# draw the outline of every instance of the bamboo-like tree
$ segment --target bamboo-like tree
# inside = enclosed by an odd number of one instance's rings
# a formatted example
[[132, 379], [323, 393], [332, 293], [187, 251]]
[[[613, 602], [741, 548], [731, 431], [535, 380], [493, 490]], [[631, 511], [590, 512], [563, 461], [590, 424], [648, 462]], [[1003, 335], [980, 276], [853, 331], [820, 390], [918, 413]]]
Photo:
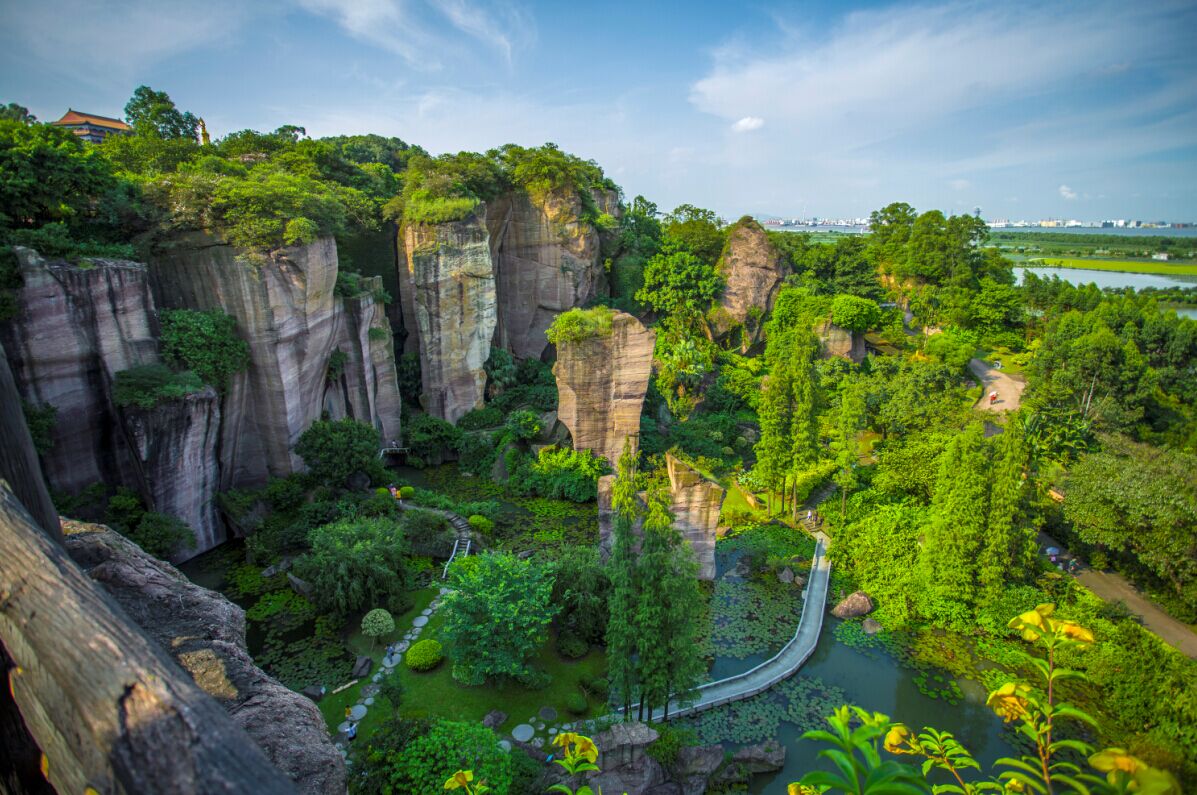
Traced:
[[611, 556], [608, 563], [612, 585], [606, 639], [609, 681], [612, 689], [622, 699], [626, 714], [638, 689], [636, 666], [639, 633], [636, 626], [637, 594], [638, 590], [634, 529], [637, 514], [636, 477], [636, 455], [629, 440], [625, 440], [624, 448], [618, 463], [612, 498], [614, 513], [613, 544]]
[[997, 597], [1008, 580], [1027, 571], [1035, 555], [1035, 532], [1028, 519], [1026, 505], [1028, 482], [1024, 476], [1028, 462], [1028, 451], [1020, 424], [1011, 422], [1003, 433], [994, 439], [994, 447], [987, 531], [978, 558], [978, 577], [984, 598]]

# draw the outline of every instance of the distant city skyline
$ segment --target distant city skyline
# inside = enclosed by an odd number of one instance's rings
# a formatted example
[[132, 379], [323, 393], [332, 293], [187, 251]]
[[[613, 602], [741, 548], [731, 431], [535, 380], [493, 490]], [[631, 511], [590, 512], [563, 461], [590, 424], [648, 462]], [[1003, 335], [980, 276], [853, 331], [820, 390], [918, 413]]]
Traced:
[[314, 136], [371, 132], [399, 137], [437, 153], [549, 142], [599, 163], [630, 197], [641, 193], [666, 210], [685, 202], [709, 207], [728, 219], [769, 212], [857, 217], [896, 201], [957, 214], [981, 206], [984, 217], [1197, 220], [1197, 5], [1183, 0], [987, 4], [972, 0], [913, 3], [834, 3], [615, 2], [603, 4], [458, 0], [115, 0], [103, 4], [80, 0], [0, 1], [0, 101], [24, 104], [46, 122], [68, 109], [118, 116], [136, 85], [151, 84], [206, 120], [212, 135], [297, 124]]

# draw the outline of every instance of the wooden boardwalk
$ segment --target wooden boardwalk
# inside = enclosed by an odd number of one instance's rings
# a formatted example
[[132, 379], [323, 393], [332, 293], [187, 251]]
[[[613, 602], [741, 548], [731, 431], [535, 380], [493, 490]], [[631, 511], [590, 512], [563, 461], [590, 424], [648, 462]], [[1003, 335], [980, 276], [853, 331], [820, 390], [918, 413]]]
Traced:
[[[670, 702], [668, 718], [682, 717], [759, 694], [794, 674], [814, 652], [820, 636], [829, 585], [830, 563], [825, 556], [829, 538], [820, 531], [815, 531], [816, 547], [806, 591], [802, 614], [794, 636], [774, 657], [746, 672], [702, 685], [696, 689], [697, 699], [690, 702]], [[663, 709], [658, 708], [652, 713], [651, 720], [657, 722], [663, 719]], [[639, 706], [634, 704], [628, 714]]]

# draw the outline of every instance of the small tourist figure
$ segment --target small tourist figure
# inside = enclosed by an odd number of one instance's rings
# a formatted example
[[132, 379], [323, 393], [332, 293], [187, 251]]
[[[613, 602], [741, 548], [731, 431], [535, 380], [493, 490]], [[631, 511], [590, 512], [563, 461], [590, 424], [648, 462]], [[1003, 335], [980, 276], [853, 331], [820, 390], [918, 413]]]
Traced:
[[813, 510], [808, 509], [808, 513], [806, 518], [808, 523], [811, 523], [812, 521], [813, 514]]
[[351, 715], [351, 708], [347, 706], [344, 711], [344, 716], [346, 720], [350, 720], [349, 719]]
[[352, 722], [346, 732], [347, 739], [351, 741], [356, 738], [357, 732], [357, 724]]
[[998, 396], [998, 392], [994, 391], [989, 394], [990, 403], [991, 405], [995, 404]]

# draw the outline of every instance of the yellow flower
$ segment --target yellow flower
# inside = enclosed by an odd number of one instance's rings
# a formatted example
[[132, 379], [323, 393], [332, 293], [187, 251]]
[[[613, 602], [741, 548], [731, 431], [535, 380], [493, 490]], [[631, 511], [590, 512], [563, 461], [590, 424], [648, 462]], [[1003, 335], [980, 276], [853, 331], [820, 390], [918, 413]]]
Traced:
[[1166, 795], [1180, 792], [1179, 785], [1170, 773], [1152, 767], [1120, 748], [1108, 748], [1089, 757], [1089, 764], [1098, 771], [1107, 773], [1107, 781], [1113, 785], [1117, 785], [1119, 777], [1124, 774], [1132, 778], [1128, 791], [1144, 795]]
[[577, 740], [579, 736], [575, 733], [569, 732], [561, 732], [553, 739], [553, 744], [559, 746], [566, 747]]
[[1032, 642], [1038, 640], [1041, 635], [1054, 629], [1049, 619], [1055, 608], [1054, 604], [1047, 603], [1039, 605], [1031, 611], [1024, 612], [1010, 621], [1007, 627], [1020, 631], [1024, 639]]
[[1006, 781], [1004, 789], [1010, 792], [1021, 793], [1025, 791], [1025, 785], [1019, 780], [1011, 778]]
[[803, 785], [798, 782], [793, 782], [788, 785], [787, 790], [787, 795], [820, 795], [820, 792], [817, 788]]
[[1059, 629], [1064, 636], [1070, 639], [1086, 644], [1094, 643], [1094, 635], [1090, 630], [1075, 623], [1070, 621], [1059, 622]]
[[577, 734], [576, 741], [576, 747], [574, 751], [577, 755], [583, 757], [592, 763], [596, 762], [598, 755], [598, 751], [597, 747], [591, 738]]
[[452, 775], [445, 783], [444, 790], [453, 790], [463, 788], [468, 788], [474, 777], [472, 771], [466, 770], [459, 770]]
[[1139, 760], [1120, 748], [1108, 748], [1091, 756], [1089, 760], [1090, 765], [1095, 769], [1102, 772], [1108, 772], [1121, 771], [1132, 774], [1142, 767], [1143, 763]]
[[1006, 722], [1026, 718], [1029, 714], [1029, 702], [1027, 697], [1030, 692], [1030, 688], [1027, 684], [1010, 682], [989, 694], [986, 704]]
[[887, 734], [884, 741], [884, 747], [886, 751], [895, 754], [900, 754], [915, 753], [914, 746], [913, 735], [907, 727], [900, 723], [894, 724]]

